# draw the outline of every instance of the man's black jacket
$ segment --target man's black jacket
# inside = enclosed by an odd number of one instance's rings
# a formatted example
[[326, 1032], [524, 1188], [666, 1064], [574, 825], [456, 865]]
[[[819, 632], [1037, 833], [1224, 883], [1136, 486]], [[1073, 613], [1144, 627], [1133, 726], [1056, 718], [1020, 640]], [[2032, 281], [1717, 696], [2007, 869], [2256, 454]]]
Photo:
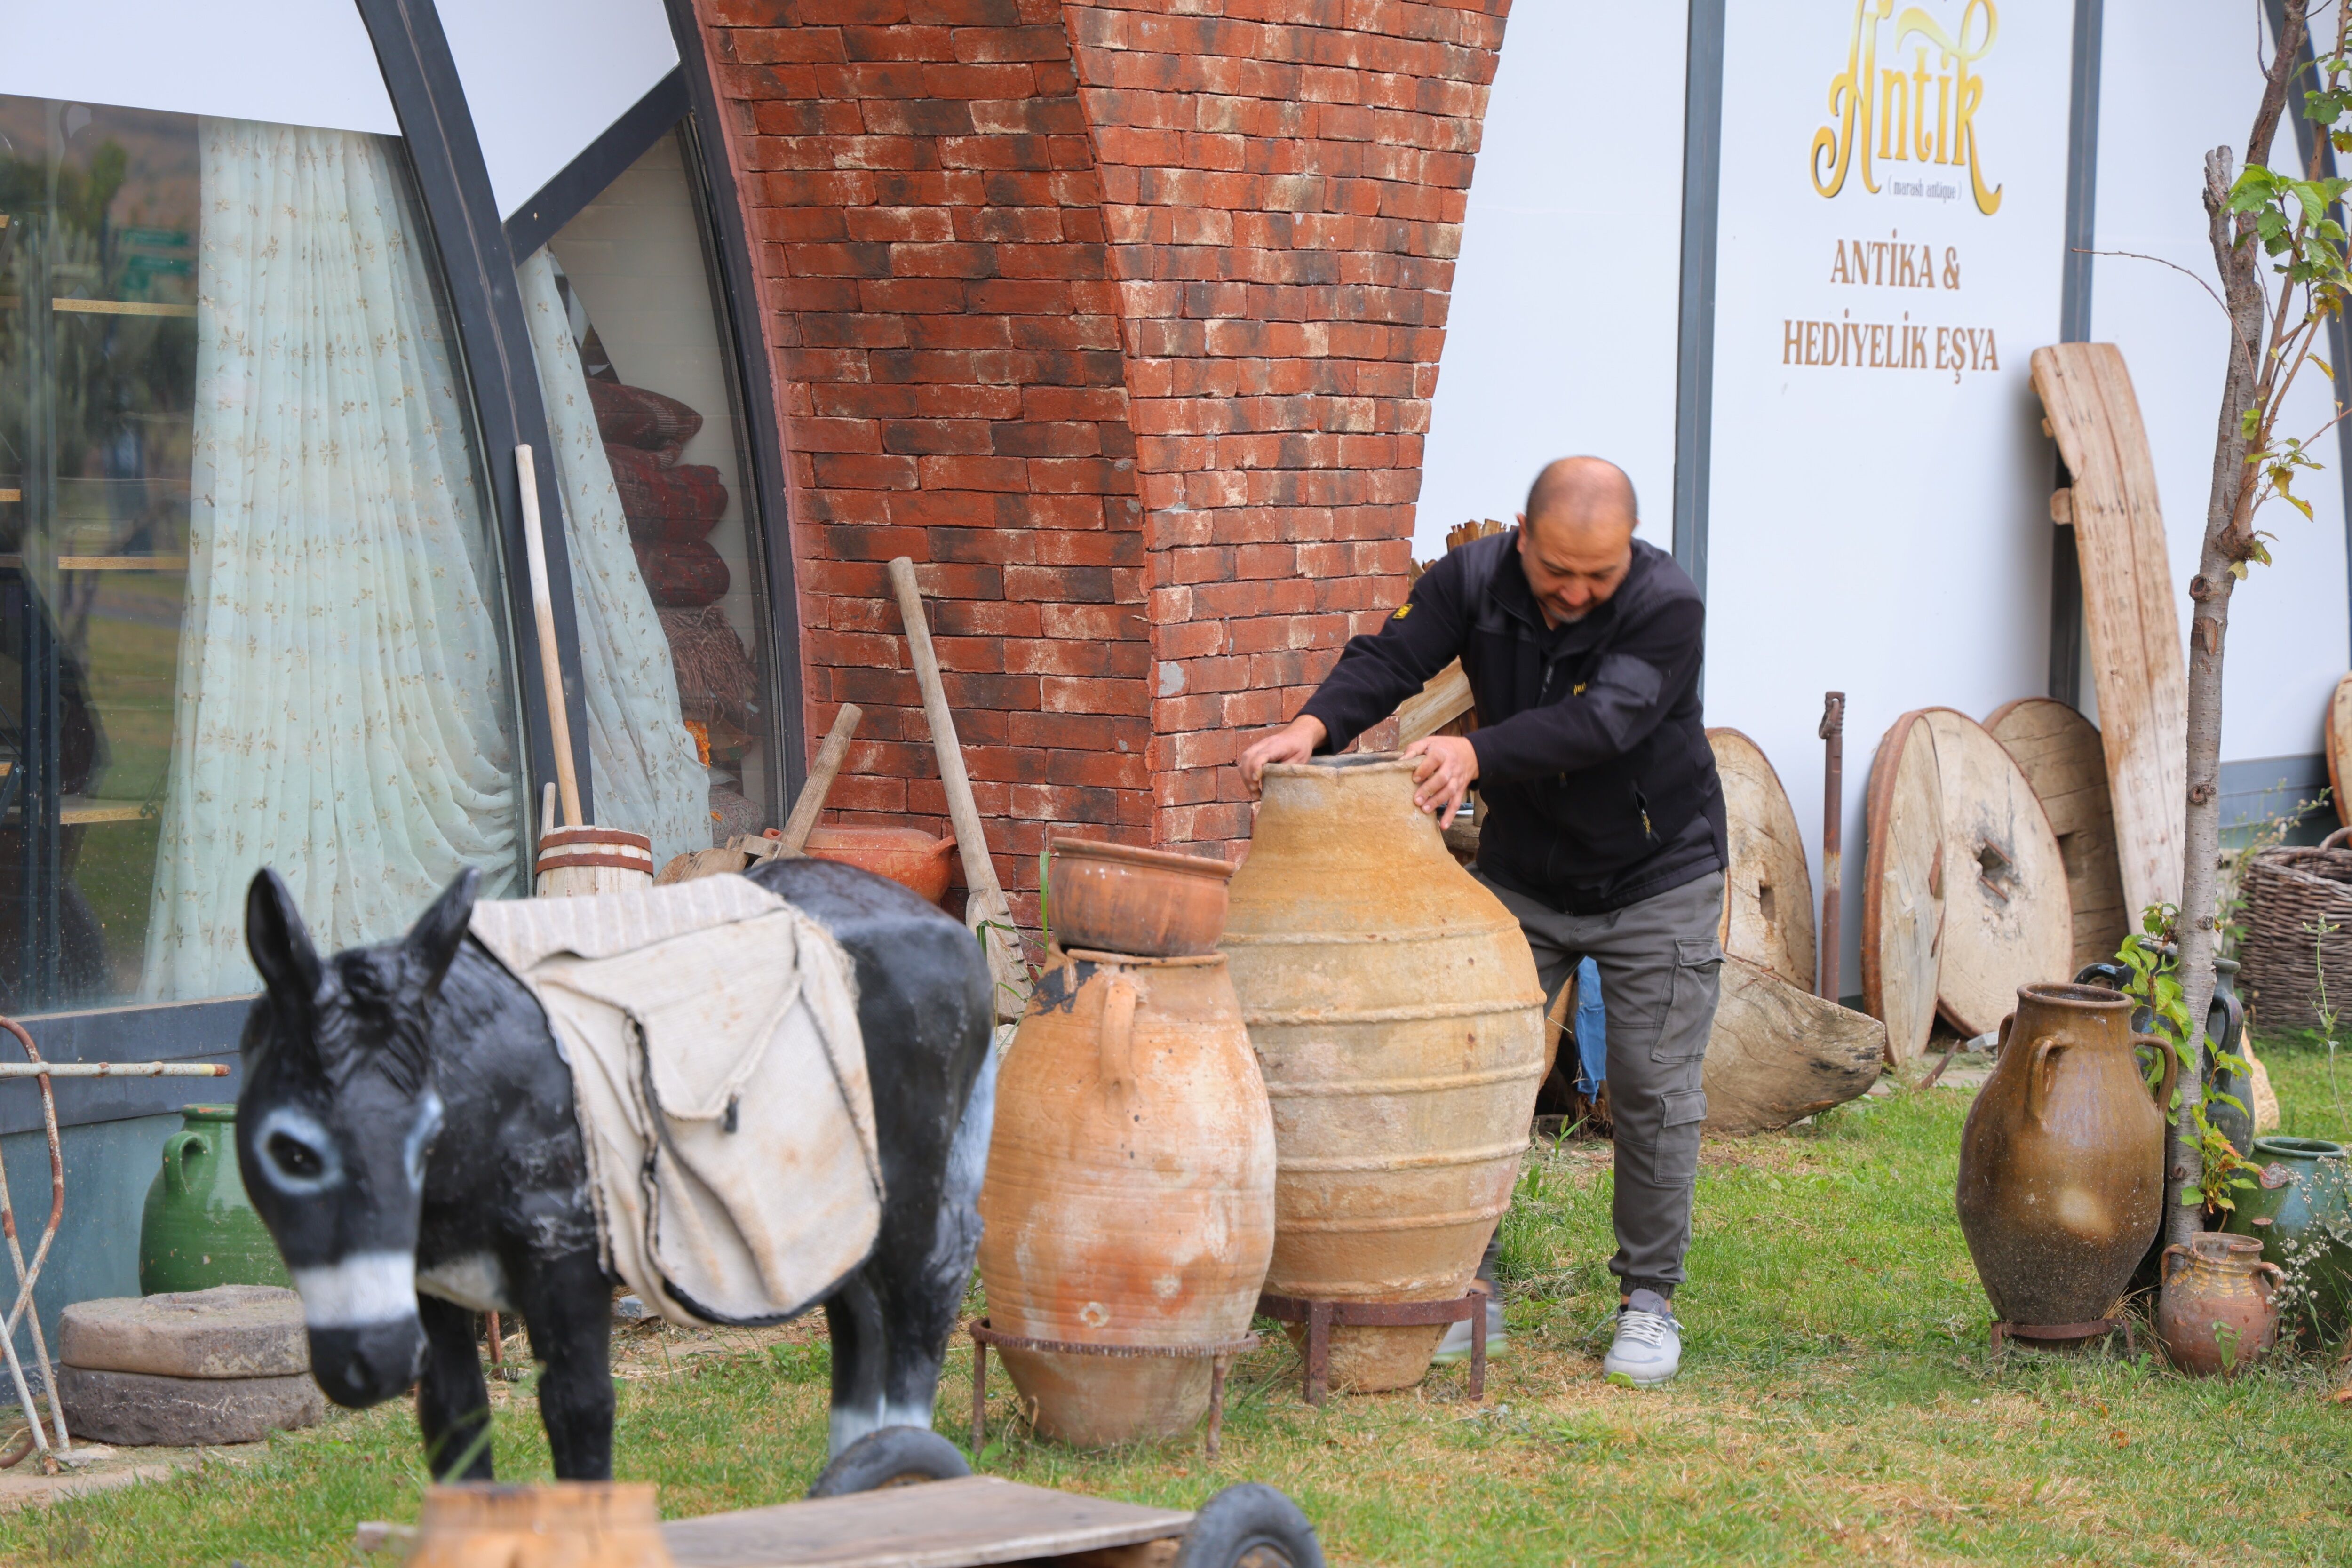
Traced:
[[1378, 633], [1355, 637], [1304, 710], [1325, 723], [1328, 750], [1341, 749], [1459, 656], [1475, 697], [1478, 727], [1470, 739], [1479, 762], [1480, 869], [1498, 883], [1570, 914], [1605, 913], [1691, 882], [1726, 865], [1724, 802], [1696, 690], [1704, 637], [1704, 605], [1691, 579], [1664, 552], [1636, 539], [1629, 574], [1612, 596], [1578, 621], [1549, 628], [1522, 570], [1514, 530], [1452, 551], [1427, 571]]

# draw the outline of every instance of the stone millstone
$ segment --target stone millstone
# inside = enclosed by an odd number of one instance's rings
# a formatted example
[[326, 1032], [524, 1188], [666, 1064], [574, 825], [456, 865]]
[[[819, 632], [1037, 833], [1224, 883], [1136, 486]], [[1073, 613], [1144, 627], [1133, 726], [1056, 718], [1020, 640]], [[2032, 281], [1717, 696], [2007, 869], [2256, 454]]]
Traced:
[[78, 1438], [124, 1446], [194, 1447], [260, 1441], [273, 1431], [308, 1426], [324, 1418], [324, 1396], [310, 1374], [250, 1378], [183, 1378], [92, 1370], [65, 1363], [57, 1369], [57, 1389], [71, 1433]]
[[289, 1289], [225, 1284], [203, 1291], [87, 1300], [68, 1306], [62, 1314], [59, 1361], [75, 1368], [194, 1379], [268, 1379], [308, 1374], [310, 1363], [299, 1297]]

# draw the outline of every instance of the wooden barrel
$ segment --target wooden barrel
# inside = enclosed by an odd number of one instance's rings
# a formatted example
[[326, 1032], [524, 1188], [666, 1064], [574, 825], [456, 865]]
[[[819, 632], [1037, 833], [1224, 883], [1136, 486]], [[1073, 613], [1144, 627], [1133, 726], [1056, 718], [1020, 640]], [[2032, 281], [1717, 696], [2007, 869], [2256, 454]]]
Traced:
[[541, 898], [642, 890], [652, 886], [655, 869], [650, 838], [644, 835], [591, 826], [553, 829], [541, 836], [536, 865], [536, 892]]
[[[1276, 1142], [1263, 1083], [1223, 955], [1148, 959], [1081, 951], [1060, 952], [1037, 984], [1002, 1069], [988, 1167], [979, 1209], [984, 1225], [979, 1261], [993, 1331], [1025, 1338], [1109, 1347], [1196, 1348], [1235, 1341], [1247, 1334], [1273, 1245]], [[1203, 1357], [1112, 1356], [1006, 1348], [1000, 1352], [1040, 1433], [1081, 1445], [1104, 1446], [1183, 1433], [1201, 1418], [1208, 1402], [1211, 1362]]]
[[518, 1485], [475, 1483], [427, 1487], [408, 1568], [671, 1568], [673, 1560], [663, 1543], [656, 1505], [656, 1488], [651, 1483], [557, 1482]]
[[[1412, 763], [1368, 754], [1268, 768], [1249, 856], [1233, 878], [1223, 948], [1268, 1089], [1278, 1153], [1276, 1242], [1267, 1289], [1290, 1297], [1390, 1303], [1459, 1298], [1515, 1187], [1543, 1064], [1542, 998], [1531, 952], [1514, 918], [1448, 854], [1433, 817], [1413, 809]], [[1424, 1375], [1443, 1326], [1334, 1330], [1330, 1386], [1363, 1393], [1409, 1386]]]

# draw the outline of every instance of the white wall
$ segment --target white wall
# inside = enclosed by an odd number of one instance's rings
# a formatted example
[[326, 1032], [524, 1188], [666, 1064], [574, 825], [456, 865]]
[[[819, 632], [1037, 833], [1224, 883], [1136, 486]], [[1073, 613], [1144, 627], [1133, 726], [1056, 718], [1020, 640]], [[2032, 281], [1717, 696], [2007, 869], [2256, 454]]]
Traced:
[[[2217, 284], [2200, 196], [2205, 152], [2227, 143], [2241, 158], [2261, 88], [2256, 5], [2197, 0], [2137, 0], [2128, 26], [2110, 9], [2105, 37], [2096, 199], [2096, 247], [2160, 258]], [[2274, 567], [2255, 566], [2233, 596], [2224, 679], [2224, 759], [2238, 760], [2317, 752], [2326, 702], [2347, 666], [2348, 639], [2343, 465], [2333, 432], [2313, 445], [2326, 471], [2305, 477], [2297, 490], [2314, 504], [2314, 521], [2273, 502], [2258, 521], [2273, 534]], [[2189, 607], [2185, 584], [2196, 569], [2205, 515], [2228, 331], [2220, 309], [2195, 280], [2154, 261], [2103, 254], [2095, 263], [2092, 335], [2119, 344], [2131, 370], [2154, 458], [2185, 637]], [[2330, 417], [2328, 384], [2313, 373], [2299, 384], [2285, 425], [2306, 437]], [[2270, 158], [2274, 167], [2293, 167], [2297, 157], [2292, 131], [2284, 127]]]
[[0, 5], [0, 94], [125, 106], [379, 133], [398, 133], [369, 36], [352, 0], [73, 0], [66, 5], [16, 0]]
[[509, 217], [679, 63], [663, 0], [438, 0], [438, 9], [476, 126], [499, 212]]
[[1575, 452], [1605, 455], [1633, 475], [1654, 542], [1671, 541], [1686, 5], [1675, 3], [1635, 6], [1522, 0], [1509, 20], [1471, 188], [1425, 460], [1415, 535], [1416, 559], [1442, 553], [1445, 530], [1473, 517], [1509, 521], [1544, 461]]

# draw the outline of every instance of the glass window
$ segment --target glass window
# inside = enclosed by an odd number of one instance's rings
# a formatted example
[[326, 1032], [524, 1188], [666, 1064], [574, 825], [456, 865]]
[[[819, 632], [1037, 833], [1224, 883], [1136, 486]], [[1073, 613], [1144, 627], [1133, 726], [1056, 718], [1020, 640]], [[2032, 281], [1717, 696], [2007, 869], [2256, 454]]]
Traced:
[[0, 96], [0, 1006], [11, 1012], [240, 994], [257, 986], [242, 942], [246, 884], [266, 864], [286, 877], [322, 952], [396, 933], [462, 866], [482, 868], [491, 894], [516, 890], [523, 869], [517, 707], [496, 558], [457, 353], [396, 141], [354, 133]]
[[596, 817], [601, 825], [649, 834], [657, 860], [781, 823], [760, 522], [746, 479], [746, 441], [706, 242], [705, 219], [679, 135], [662, 139], [519, 268], [565, 507], [589, 715]]

